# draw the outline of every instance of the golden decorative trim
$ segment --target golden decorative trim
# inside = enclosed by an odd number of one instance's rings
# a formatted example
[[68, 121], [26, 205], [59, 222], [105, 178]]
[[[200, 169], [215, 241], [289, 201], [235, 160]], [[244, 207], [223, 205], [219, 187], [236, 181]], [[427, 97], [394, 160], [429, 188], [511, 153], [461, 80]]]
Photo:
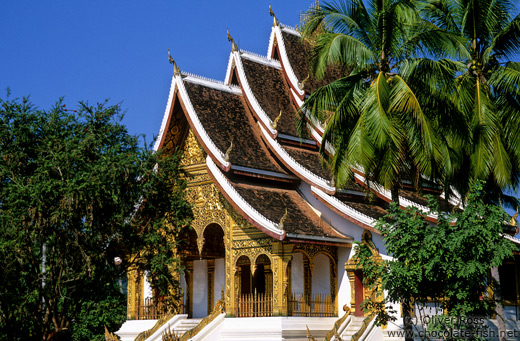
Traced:
[[174, 70], [174, 76], [180, 76], [181, 72], [180, 73], [180, 68], [179, 68], [174, 60], [171, 56], [170, 50], [168, 48], [168, 59], [170, 64], [173, 64]]
[[202, 165], [205, 171], [206, 168], [205, 165], [205, 155], [204, 151], [199, 144], [192, 130], [190, 128], [185, 140], [183, 148], [183, 155], [179, 165], [183, 166], [187, 170], [189, 170], [187, 166], [198, 165]]
[[516, 212], [512, 217], [510, 223], [511, 226], [515, 226], [516, 228], [517, 224], [516, 219], [518, 217], [519, 211], [517, 206]]
[[278, 121], [281, 119], [282, 115], [282, 111], [281, 109], [279, 114], [271, 124], [271, 127], [276, 130], [277, 128]]
[[284, 214], [280, 220], [279, 225], [278, 223], [278, 228], [282, 230], [284, 229], [284, 223], [287, 218], [288, 212], [286, 207]]
[[305, 84], [309, 79], [310, 78], [310, 74], [308, 73], [307, 77], [301, 82], [298, 83], [298, 86], [300, 90], [304, 90]]
[[279, 24], [279, 22], [274, 13], [271, 6], [270, 1], [269, 3], [269, 13], [271, 17], [272, 15], [273, 19], [273, 26], [278, 26]]
[[202, 234], [200, 235], [198, 235], [197, 242], [197, 246], [199, 254], [202, 260], [202, 253], [204, 245], [204, 238]]
[[108, 331], [108, 330], [105, 324], [104, 328], [105, 330], [105, 340], [108, 341], [120, 341], [121, 339], [116, 335]]
[[308, 327], [308, 325], [306, 325], [307, 333], [307, 337], [309, 341], [315, 341], [315, 340], [310, 331]]
[[229, 31], [228, 27], [227, 29], [227, 37], [228, 41], [232, 42], [232, 51], [234, 52], [238, 51], [238, 48], [234, 40], [230, 34]]
[[163, 331], [162, 337], [162, 341], [179, 341], [180, 339], [179, 333], [171, 330], [171, 327], [167, 328], [169, 329]]
[[229, 162], [230, 158], [230, 154], [233, 148], [233, 139], [232, 139], [229, 147], [226, 151], [225, 155], [224, 156], [224, 160], [227, 162]]
[[177, 314], [168, 314], [159, 319], [154, 326], [150, 329], [140, 333], [135, 339], [135, 341], [144, 341], [154, 333], [168, 321], [176, 315]]

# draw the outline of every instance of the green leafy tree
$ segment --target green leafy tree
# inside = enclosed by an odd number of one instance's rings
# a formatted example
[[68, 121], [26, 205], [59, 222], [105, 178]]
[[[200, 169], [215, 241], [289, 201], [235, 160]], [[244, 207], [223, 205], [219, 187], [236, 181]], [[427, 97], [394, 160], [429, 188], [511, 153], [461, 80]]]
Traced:
[[[433, 200], [430, 204], [430, 209], [438, 214], [438, 224], [430, 224], [425, 218], [426, 213], [414, 208], [404, 210], [393, 204], [387, 221], [379, 221], [377, 227], [381, 232], [388, 252], [393, 256], [393, 260], [375, 264], [363, 244], [354, 257], [358, 261], [364, 272], [371, 267], [375, 267], [377, 276], [367, 276], [365, 284], [381, 292], [385, 290], [388, 295], [379, 303], [367, 301], [363, 306], [377, 316], [376, 322], [383, 324], [392, 319], [385, 307], [388, 303], [412, 302], [423, 309], [428, 302], [435, 301], [441, 311], [447, 310], [448, 315], [466, 317], [476, 315], [490, 314], [495, 305], [494, 299], [487, 291], [489, 283], [488, 276], [490, 267], [499, 267], [505, 259], [513, 256], [514, 244], [503, 237], [502, 226], [508, 215], [498, 206], [484, 203], [485, 194], [482, 183], [478, 182], [469, 194], [467, 206], [463, 212], [449, 216], [439, 212]], [[415, 313], [420, 316], [421, 309]]]
[[[309, 17], [303, 25], [303, 37], [314, 45], [311, 61], [313, 71], [319, 77], [323, 76], [329, 66], [338, 65], [350, 70], [350, 74], [313, 92], [303, 105], [303, 110], [319, 121], [326, 123], [321, 152], [327, 159], [326, 144], [331, 145], [336, 151], [329, 161], [338, 184], [344, 184], [352, 175], [352, 167], [361, 167], [366, 175], [392, 191], [392, 199], [397, 202], [400, 179], [410, 178], [410, 173], [434, 176], [441, 156], [441, 141], [437, 135], [433, 117], [435, 113], [421, 103], [420, 98], [425, 95], [421, 83], [414, 80], [407, 63], [419, 54], [439, 56], [448, 53], [456, 54], [462, 48], [460, 38], [431, 24], [420, 17], [413, 0], [351, 0], [324, 4], [309, 11]], [[436, 65], [438, 83], [455, 73], [443, 63]], [[423, 58], [425, 62], [436, 63]]]
[[78, 110], [67, 110], [61, 101], [49, 112], [36, 109], [27, 99], [13, 100], [0, 100], [0, 260], [0, 340], [22, 340], [94, 339], [95, 335], [103, 334], [103, 324], [115, 331], [124, 320], [124, 296], [116, 285], [125, 275], [127, 268], [147, 266], [150, 270], [152, 285], [168, 306], [173, 308], [176, 298], [170, 289], [180, 285], [172, 270], [178, 263], [175, 253], [177, 233], [189, 224], [192, 215], [190, 206], [184, 198], [185, 181], [179, 166], [179, 155], [163, 155], [141, 147], [138, 137], [130, 135], [121, 123], [122, 116], [120, 106], [102, 103], [92, 106], [80, 102]]

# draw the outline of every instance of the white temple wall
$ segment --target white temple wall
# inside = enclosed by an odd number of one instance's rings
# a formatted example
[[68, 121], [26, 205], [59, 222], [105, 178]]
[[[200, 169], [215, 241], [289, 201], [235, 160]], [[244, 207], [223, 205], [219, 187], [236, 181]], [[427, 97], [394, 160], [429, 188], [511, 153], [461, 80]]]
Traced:
[[213, 305], [214, 307], [216, 303], [221, 297], [223, 289], [225, 294], [225, 260], [224, 258], [215, 259], [214, 285], [214, 300]]
[[292, 293], [304, 294], [304, 276], [303, 257], [302, 253], [297, 252], [293, 254], [291, 265], [291, 289]]
[[207, 287], [208, 277], [207, 260], [193, 260], [193, 293], [192, 298], [193, 318], [200, 318], [204, 317], [208, 315], [207, 308], [208, 302], [208, 298]]
[[338, 247], [338, 301], [338, 310], [339, 316], [343, 316], [343, 307], [345, 304], [350, 307], [351, 297], [351, 289], [348, 275], [344, 265], [348, 261], [352, 248]]
[[326, 294], [330, 295], [330, 261], [328, 257], [323, 254], [318, 254], [314, 259], [314, 264], [312, 278], [312, 294]]

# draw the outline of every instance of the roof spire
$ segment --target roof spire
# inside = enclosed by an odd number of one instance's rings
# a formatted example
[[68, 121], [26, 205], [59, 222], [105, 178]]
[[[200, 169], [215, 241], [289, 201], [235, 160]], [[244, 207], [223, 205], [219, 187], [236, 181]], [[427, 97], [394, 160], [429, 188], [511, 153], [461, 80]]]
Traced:
[[271, 127], [276, 130], [277, 128], [277, 124], [278, 122], [281, 118], [282, 114], [282, 110], [281, 109], [279, 114], [271, 124]]
[[227, 27], [227, 37], [228, 41], [232, 42], [232, 51], [234, 52], [238, 51], [238, 48], [234, 40], [231, 36], [229, 32], [229, 30]]
[[274, 13], [271, 6], [270, 1], [269, 3], [269, 13], [271, 17], [272, 15], [273, 19], [273, 26], [278, 26], [279, 24], [279, 22]]
[[181, 72], [180, 73], [180, 68], [179, 68], [174, 60], [171, 56], [170, 50], [168, 48], [168, 59], [170, 64], [173, 64], [174, 70], [174, 76], [180, 76]]

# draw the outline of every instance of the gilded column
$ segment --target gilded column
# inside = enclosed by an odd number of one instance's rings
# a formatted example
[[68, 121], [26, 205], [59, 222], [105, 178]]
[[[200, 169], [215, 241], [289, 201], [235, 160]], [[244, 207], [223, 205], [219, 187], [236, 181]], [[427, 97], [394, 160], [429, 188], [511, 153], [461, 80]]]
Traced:
[[356, 311], [356, 303], [355, 298], [356, 294], [355, 289], [355, 272], [356, 267], [355, 263], [351, 260], [349, 260], [345, 265], [345, 269], [349, 278], [351, 292], [350, 310], [353, 315]]
[[136, 301], [137, 292], [136, 294], [137, 288], [136, 282], [137, 280], [137, 269], [129, 269], [127, 275], [127, 320], [133, 320], [137, 318], [137, 299]]
[[273, 275], [273, 316], [288, 316], [289, 278], [287, 271], [289, 263], [292, 258], [292, 252], [295, 244], [285, 244], [276, 240], [272, 245]]
[[208, 297], [207, 308], [208, 315], [213, 311], [214, 305], [214, 299], [215, 295], [214, 286], [215, 261], [215, 260], [210, 258], [207, 262], [207, 269], [208, 273], [207, 282]]

